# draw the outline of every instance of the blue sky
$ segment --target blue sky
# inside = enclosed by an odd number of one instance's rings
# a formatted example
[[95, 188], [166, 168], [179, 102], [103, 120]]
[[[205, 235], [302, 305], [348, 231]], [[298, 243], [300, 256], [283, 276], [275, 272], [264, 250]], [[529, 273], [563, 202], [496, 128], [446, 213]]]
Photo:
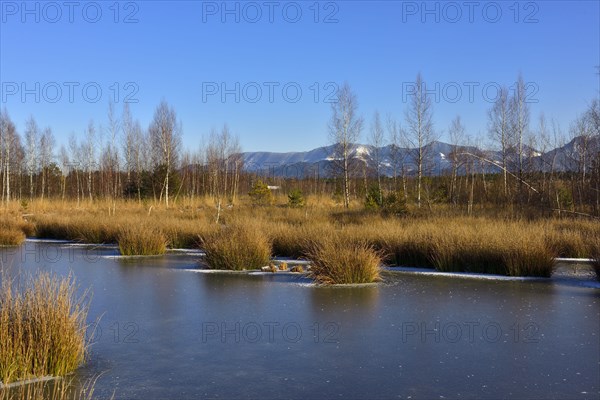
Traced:
[[[463, 2], [349, 1], [247, 2], [156, 1], [116, 2], [26, 2], [0, 1], [0, 107], [6, 108], [22, 133], [27, 118], [32, 114], [40, 126], [51, 126], [59, 143], [65, 143], [72, 132], [81, 136], [90, 119], [106, 127], [108, 103], [112, 97], [120, 111], [126, 98], [138, 102], [130, 104], [134, 116], [146, 127], [157, 104], [164, 99], [174, 107], [182, 123], [185, 147], [196, 150], [210, 130], [227, 123], [240, 140], [244, 151], [302, 151], [328, 144], [327, 127], [331, 107], [326, 101], [335, 84], [347, 81], [357, 93], [361, 113], [367, 122], [361, 142], [365, 142], [369, 123], [375, 110], [402, 119], [406, 105], [402, 90], [420, 71], [431, 91], [439, 96], [434, 105], [434, 124], [443, 139], [452, 118], [460, 114], [472, 139], [486, 142], [487, 112], [497, 84], [512, 86], [520, 72], [530, 87], [532, 129], [542, 110], [548, 118], [555, 118], [566, 132], [571, 121], [599, 94], [600, 36], [600, 10], [598, 1], [491, 2], [474, 1], [471, 9]], [[469, 99], [469, 87], [473, 87], [473, 98]], [[233, 13], [223, 13], [224, 4]], [[230, 91], [222, 98], [222, 87]]]

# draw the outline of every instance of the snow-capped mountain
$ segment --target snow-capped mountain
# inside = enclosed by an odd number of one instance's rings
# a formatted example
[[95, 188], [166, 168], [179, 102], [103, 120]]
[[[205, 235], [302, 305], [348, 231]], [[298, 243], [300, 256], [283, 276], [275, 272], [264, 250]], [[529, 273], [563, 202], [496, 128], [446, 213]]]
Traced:
[[[245, 170], [275, 177], [297, 178], [312, 177], [329, 177], [334, 175], [340, 158], [335, 145], [331, 145], [304, 152], [279, 153], [273, 152], [242, 152]], [[501, 154], [497, 151], [487, 151], [471, 146], [456, 146], [436, 140], [423, 147], [426, 161], [424, 165], [425, 174], [438, 175], [451, 171], [454, 157], [462, 157], [458, 169], [458, 173], [465, 173], [466, 160], [475, 160], [472, 165], [479, 172], [500, 172]], [[362, 144], [351, 144], [349, 151], [351, 167], [355, 175], [363, 176], [364, 172], [373, 172], [378, 164], [381, 174], [389, 176], [402, 173], [401, 167], [407, 175], [416, 174], [417, 166], [416, 162], [418, 151], [414, 148], [406, 148], [389, 145], [378, 148]], [[577, 155], [585, 146], [589, 154], [597, 154], [600, 149], [600, 138], [594, 137], [586, 141], [579, 137], [563, 146], [543, 153], [538, 150], [528, 148], [524, 150], [527, 166], [536, 170], [550, 170], [553, 164], [556, 171], [577, 170]], [[516, 156], [509, 154], [508, 159], [509, 169], [515, 162]]]
[[[301, 178], [311, 176], [327, 177], [332, 176], [340, 158], [335, 145], [331, 145], [304, 152], [279, 153], [271, 152], [250, 152], [242, 153], [245, 169], [250, 172], [257, 172], [266, 174], [270, 176], [295, 177]], [[379, 165], [380, 173], [390, 176], [394, 175], [394, 168], [396, 168], [396, 174], [401, 174], [399, 167], [403, 166], [405, 173], [411, 174], [415, 169], [416, 149], [403, 148], [392, 145], [376, 148], [370, 145], [358, 144], [351, 144], [349, 151], [349, 157], [352, 169], [357, 173], [364, 174], [365, 168], [372, 171]], [[426, 168], [429, 174], [440, 174], [452, 166], [451, 155], [454, 150], [471, 152], [476, 153], [477, 149], [469, 147], [459, 147], [455, 149], [452, 145], [436, 141], [425, 146], [424, 151], [428, 160]]]

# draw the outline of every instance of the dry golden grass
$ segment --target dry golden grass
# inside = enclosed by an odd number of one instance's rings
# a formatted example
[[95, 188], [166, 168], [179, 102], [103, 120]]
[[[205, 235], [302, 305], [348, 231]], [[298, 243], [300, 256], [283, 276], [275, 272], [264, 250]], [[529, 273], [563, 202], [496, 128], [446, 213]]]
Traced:
[[[303, 209], [295, 209], [280, 205], [256, 208], [242, 202], [231, 209], [223, 209], [219, 220], [226, 225], [242, 225], [251, 226], [267, 236], [271, 246], [271, 253], [277, 256], [302, 257], [308, 249], [305, 244], [311, 239], [338, 235], [353, 242], [363, 241], [385, 255], [384, 261], [388, 264], [436, 268], [441, 271], [462, 271], [517, 275], [548, 276], [552, 269], [547, 259], [554, 257], [590, 257], [589, 237], [600, 236], [600, 226], [597, 222], [573, 219], [511, 219], [507, 213], [500, 213], [494, 218], [489, 210], [484, 212], [485, 217], [469, 217], [453, 215], [451, 209], [442, 207], [431, 212], [412, 210], [411, 215], [399, 218], [388, 218], [356, 208], [345, 210], [327, 197], [311, 196]], [[170, 247], [198, 247], [198, 237], [210, 238], [217, 230], [215, 205], [208, 199], [184, 199], [168, 209], [156, 204], [150, 206], [136, 202], [120, 201], [113, 209], [111, 203], [99, 201], [92, 203], [32, 202], [29, 207], [38, 236], [100, 243], [117, 242], [121, 227], [145, 226], [149, 229], [162, 231]]]
[[551, 220], [546, 223], [547, 227], [547, 238], [549, 245], [557, 251], [560, 257], [587, 258], [590, 256], [588, 244], [590, 237], [600, 236], [600, 225], [598, 222], [578, 220]]
[[33, 229], [33, 225], [24, 220], [20, 217], [16, 215], [7, 213], [3, 213], [0, 217], [0, 245], [5, 246], [18, 246], [24, 241], [27, 235], [32, 233]]
[[524, 227], [515, 226], [513, 223], [512, 229], [505, 230], [498, 232], [500, 235], [503, 253], [503, 261], [508, 275], [513, 276], [527, 276], [550, 277], [554, 269], [554, 258], [558, 255], [558, 251], [549, 244], [546, 238], [546, 231], [538, 226], [527, 225]]
[[257, 269], [269, 264], [271, 252], [271, 245], [266, 235], [255, 227], [241, 224], [232, 224], [234, 225], [224, 226], [206, 235], [201, 238], [201, 245], [206, 254], [206, 261], [210, 268], [226, 270], [244, 270]]
[[311, 240], [307, 245], [307, 256], [311, 261], [311, 268], [309, 274], [317, 283], [326, 284], [354, 284], [371, 283], [380, 280], [381, 256], [372, 246], [363, 241], [357, 242], [340, 235], [333, 235], [316, 240]]
[[272, 251], [275, 256], [291, 257], [296, 258], [301, 258], [304, 254], [306, 249], [305, 245], [308, 239], [326, 236], [336, 229], [325, 224], [321, 224], [317, 223], [313, 225], [309, 224], [298, 226], [293, 226], [289, 224], [278, 223], [276, 224], [263, 224], [263, 231], [268, 232], [272, 245]]
[[89, 304], [85, 298], [77, 298], [75, 294], [76, 286], [72, 276], [61, 279], [42, 272], [34, 277], [30, 275], [14, 279], [3, 277], [0, 295], [0, 380], [5, 383], [42, 376], [62, 376], [75, 370], [84, 360], [86, 353], [86, 343], [85, 339], [86, 319]]
[[170, 247], [175, 248], [190, 248], [197, 247], [197, 239], [199, 235], [212, 228], [209, 226], [215, 223], [211, 220], [211, 210], [188, 207], [167, 209], [152, 206], [148, 207], [136, 203], [124, 202], [116, 207], [116, 212], [112, 213], [103, 207], [75, 208], [67, 212], [59, 205], [56, 210], [50, 210], [45, 207], [41, 211], [35, 212], [30, 218], [35, 224], [35, 232], [38, 237], [74, 240], [92, 243], [116, 243], [122, 226], [135, 226], [144, 225], [150, 228], [162, 231]]
[[76, 212], [69, 214], [59, 214], [55, 213], [42, 215], [36, 215], [34, 218], [36, 236], [45, 238], [74, 240], [89, 243], [112, 243], [116, 242], [119, 231], [120, 220], [91, 213]]
[[487, 220], [474, 219], [467, 223], [456, 222], [452, 225], [441, 223], [437, 229], [430, 227], [429, 231], [433, 233], [429, 240], [433, 245], [429, 252], [429, 256], [431, 263], [437, 270], [447, 272], [467, 272], [486, 273], [516, 276], [538, 276], [549, 277], [553, 269], [553, 260], [556, 253], [545, 238], [545, 231], [543, 226], [537, 226], [523, 222], [504, 222], [500, 223]]
[[167, 240], [161, 230], [142, 224], [144, 225], [129, 225], [121, 228], [118, 235], [117, 241], [121, 255], [131, 256], [136, 255], [161, 255], [166, 252]]
[[16, 229], [11, 229], [0, 225], [0, 246], [17, 246], [21, 244], [25, 241], [26, 237], [24, 233], [20, 230]]

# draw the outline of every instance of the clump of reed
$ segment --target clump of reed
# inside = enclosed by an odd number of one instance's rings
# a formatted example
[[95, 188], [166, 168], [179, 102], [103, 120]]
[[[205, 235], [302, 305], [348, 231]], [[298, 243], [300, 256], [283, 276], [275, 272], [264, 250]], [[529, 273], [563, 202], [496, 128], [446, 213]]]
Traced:
[[430, 255], [431, 262], [437, 270], [447, 272], [466, 272], [483, 273], [516, 276], [528, 276], [549, 277], [553, 272], [555, 252], [548, 243], [544, 235], [544, 231], [536, 227], [514, 223], [507, 223], [494, 225], [480, 221], [474, 221], [471, 226], [463, 225], [458, 225], [451, 228], [445, 227], [443, 235], [439, 231], [434, 240]]
[[271, 243], [267, 236], [261, 231], [255, 227], [239, 224], [228, 225], [207, 234], [200, 238], [200, 244], [202, 248], [206, 253], [205, 260], [210, 268], [214, 269], [233, 270], [241, 270], [258, 269], [268, 264], [271, 256]]
[[21, 218], [7, 214], [0, 216], [0, 245], [5, 246], [17, 246], [23, 243], [26, 238], [26, 233], [30, 233], [32, 230], [32, 225]]
[[25, 241], [26, 237], [24, 233], [20, 230], [4, 226], [0, 223], [0, 246], [17, 246], [21, 244]]
[[506, 251], [503, 258], [506, 266], [507, 275], [516, 276], [550, 277], [554, 271], [555, 267], [554, 259], [557, 255], [556, 250], [549, 246], [544, 242], [543, 235], [535, 236], [529, 235], [527, 241], [518, 241], [514, 238], [508, 242], [513, 245], [510, 251]]
[[385, 261], [399, 265], [430, 267], [443, 272], [467, 272], [522, 276], [550, 276], [553, 269], [553, 258], [557, 256], [557, 251], [553, 246], [553, 241], [546, 238], [550, 228], [543, 224], [533, 224], [522, 222], [494, 221], [484, 218], [459, 219], [455, 218], [436, 218], [421, 220], [405, 220], [402, 226], [381, 225], [378, 233], [367, 230], [363, 232], [355, 232], [351, 234], [356, 240], [361, 235], [389, 255]]
[[15, 280], [3, 275], [0, 296], [0, 380], [6, 384], [20, 380], [46, 376], [63, 376], [73, 371], [84, 361], [87, 351], [87, 343], [85, 337], [87, 316], [89, 305], [88, 296], [77, 297], [74, 278], [70, 275], [63, 279], [43, 272], [34, 275], [21, 276]]
[[306, 256], [311, 260], [310, 277], [320, 284], [351, 284], [372, 283], [380, 280], [382, 255], [370, 245], [364, 241], [355, 241], [339, 234], [325, 237], [317, 241], [313, 240], [307, 246]]
[[167, 240], [162, 230], [143, 224], [125, 226], [121, 228], [117, 237], [117, 241], [119, 248], [121, 254], [129, 256], [142, 255], [161, 255], [166, 252], [167, 244]]

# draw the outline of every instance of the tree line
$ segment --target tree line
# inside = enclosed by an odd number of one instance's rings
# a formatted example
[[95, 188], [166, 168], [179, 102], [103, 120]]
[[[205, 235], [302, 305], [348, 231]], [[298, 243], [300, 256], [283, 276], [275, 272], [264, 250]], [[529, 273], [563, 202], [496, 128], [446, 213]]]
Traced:
[[219, 131], [213, 129], [208, 138], [208, 142], [201, 151], [187, 151], [182, 148], [182, 126], [174, 109], [165, 100], [156, 107], [152, 120], [147, 128], [143, 128], [138, 120], [133, 118], [128, 103], [124, 107], [119, 117], [113, 103], [109, 104], [106, 126], [101, 129], [91, 120], [82, 135], [71, 134], [67, 144], [62, 144], [57, 150], [54, 133], [50, 127], [41, 128], [33, 116], [26, 121], [24, 133], [19, 134], [6, 109], [0, 112], [0, 169], [2, 202], [13, 200], [32, 200], [38, 198], [76, 199], [78, 203], [98, 199], [116, 200], [122, 198], [142, 200], [151, 198], [168, 207], [171, 202], [181, 196], [193, 196], [211, 195], [219, 205], [225, 200], [235, 201], [242, 167], [239, 142], [226, 125]]
[[[184, 149], [182, 145], [182, 125], [173, 107], [164, 100], [157, 106], [150, 124], [144, 128], [125, 104], [119, 116], [114, 104], [109, 104], [106, 123], [101, 129], [91, 120], [81, 137], [73, 134], [58, 149], [51, 127], [40, 127], [33, 116], [26, 121], [24, 132], [18, 133], [6, 109], [0, 112], [0, 185], [2, 202], [32, 200], [37, 198], [74, 199], [78, 202], [108, 199], [116, 206], [117, 199], [126, 198], [141, 202], [149, 199], [167, 206], [181, 198], [211, 197], [217, 209], [217, 220], [222, 207], [235, 204], [240, 194], [249, 192], [259, 177], [288, 191], [332, 196], [347, 208], [354, 201], [364, 201], [374, 208], [384, 207], [386, 198], [411, 203], [420, 208], [442, 203], [472, 212], [475, 205], [514, 206], [534, 206], [561, 212], [600, 214], [600, 105], [597, 98], [573, 121], [566, 134], [557, 123], [542, 114], [532, 123], [524, 79], [520, 75], [512, 93], [504, 85], [488, 111], [487, 134], [471, 135], [459, 114], [444, 128], [434, 126], [432, 97], [427, 92], [424, 79], [419, 72], [415, 80], [416, 90], [410, 94], [401, 119], [388, 115], [384, 118], [376, 111], [371, 118], [365, 139], [371, 145], [369, 158], [356, 158], [353, 153], [365, 130], [365, 120], [359, 113], [357, 96], [348, 83], [342, 85], [337, 94], [337, 102], [331, 104], [331, 116], [328, 126], [330, 141], [335, 151], [328, 174], [290, 178], [262, 176], [245, 171], [239, 141], [226, 124], [219, 130], [213, 129], [198, 150]], [[450, 167], [435, 173], [431, 143], [438, 139], [445, 128], [452, 151], [445, 155]], [[550, 151], [569, 143], [566, 154]], [[388, 159], [384, 160], [381, 150], [388, 145]]]
[[[435, 171], [431, 144], [439, 139], [444, 129], [435, 127], [433, 120], [433, 102], [421, 73], [415, 79], [416, 90], [409, 95], [402, 120], [387, 115], [387, 121], [383, 122], [379, 113], [375, 112], [370, 122], [366, 138], [372, 152], [367, 162], [359, 162], [352, 153], [353, 144], [359, 141], [365, 124], [363, 117], [359, 115], [357, 96], [347, 83], [340, 87], [337, 103], [332, 104], [331, 119], [329, 125], [330, 141], [336, 150], [333, 165], [339, 182], [337, 191], [343, 198], [343, 204], [348, 208], [353, 191], [369, 198], [369, 190], [374, 194], [375, 205], [383, 206], [384, 193], [398, 192], [404, 199], [420, 208], [425, 204], [430, 207], [435, 203], [444, 203], [465, 208], [471, 214], [475, 203], [499, 206], [532, 206], [558, 212], [589, 213], [598, 216], [600, 209], [600, 101], [593, 98], [588, 107], [571, 123], [566, 134], [555, 120], [549, 120], [541, 113], [536, 122], [532, 122], [524, 78], [520, 74], [511, 93], [507, 86], [502, 86], [487, 113], [487, 134], [469, 135], [460, 115], [454, 117], [446, 129], [451, 151], [444, 155], [451, 166], [442, 171]], [[382, 175], [382, 160], [380, 152], [383, 146], [389, 147], [389, 163], [393, 169], [392, 177]], [[563, 153], [554, 150], [562, 147]]]

